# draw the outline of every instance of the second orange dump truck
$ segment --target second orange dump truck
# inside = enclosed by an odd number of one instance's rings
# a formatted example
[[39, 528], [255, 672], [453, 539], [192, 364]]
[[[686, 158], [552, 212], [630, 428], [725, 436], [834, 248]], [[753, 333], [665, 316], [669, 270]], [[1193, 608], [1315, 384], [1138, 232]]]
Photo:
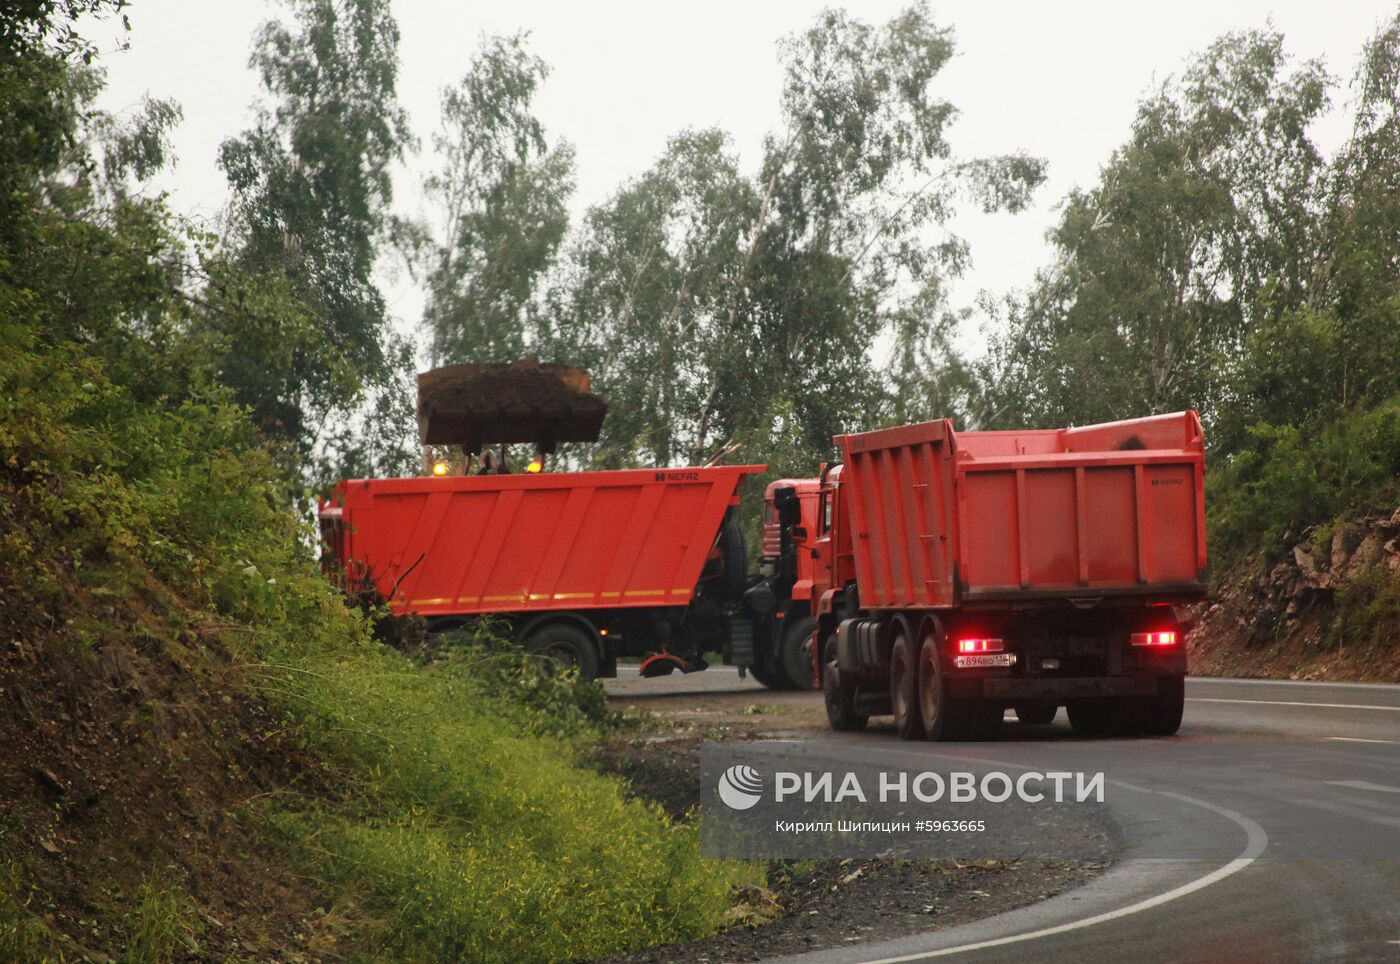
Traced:
[[783, 624], [788, 653], [798, 639], [819, 676], [832, 727], [862, 729], [871, 715], [891, 715], [901, 736], [937, 739], [986, 737], [997, 729], [1008, 707], [1025, 723], [1049, 722], [1064, 705], [1075, 730], [1093, 733], [1174, 734], [1181, 721], [1186, 663], [1183, 635], [1173, 607], [1204, 595], [1206, 562], [1202, 430], [1194, 411], [1063, 430], [957, 433], [947, 419], [835, 438], [843, 460], [814, 480], [771, 486], [767, 516], [778, 531], [768, 577], [745, 596], [750, 607]]

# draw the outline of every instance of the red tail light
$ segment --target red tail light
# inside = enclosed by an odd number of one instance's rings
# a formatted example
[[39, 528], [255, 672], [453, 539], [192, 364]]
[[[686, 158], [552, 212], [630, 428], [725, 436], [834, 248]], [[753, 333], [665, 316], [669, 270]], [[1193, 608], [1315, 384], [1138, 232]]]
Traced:
[[965, 638], [957, 640], [957, 651], [962, 654], [975, 654], [1000, 652], [1004, 650], [1004, 641], [999, 638]]
[[1176, 645], [1178, 640], [1178, 634], [1170, 629], [1165, 631], [1159, 631], [1135, 633], [1131, 635], [1130, 640], [1133, 646], [1167, 647]]

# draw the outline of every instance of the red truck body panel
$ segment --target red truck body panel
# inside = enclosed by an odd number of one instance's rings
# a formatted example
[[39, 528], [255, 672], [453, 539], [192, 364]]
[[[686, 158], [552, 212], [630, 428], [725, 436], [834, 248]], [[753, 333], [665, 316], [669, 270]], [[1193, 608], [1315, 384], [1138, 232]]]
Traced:
[[1206, 564], [1203, 436], [1196, 412], [1181, 413], [1063, 430], [959, 433], [945, 420], [836, 437], [846, 462], [840, 477], [845, 490], [861, 604], [868, 609], [945, 608], [982, 599], [1012, 600], [1048, 596], [1140, 595], [1168, 599], [1202, 594]]
[[727, 509], [737, 504], [740, 481], [764, 466], [727, 466], [711, 468], [611, 471], [551, 474], [349, 480], [338, 484], [322, 518], [339, 509], [338, 553], [349, 584], [370, 582], [395, 613], [427, 616], [687, 605], [691, 600]]

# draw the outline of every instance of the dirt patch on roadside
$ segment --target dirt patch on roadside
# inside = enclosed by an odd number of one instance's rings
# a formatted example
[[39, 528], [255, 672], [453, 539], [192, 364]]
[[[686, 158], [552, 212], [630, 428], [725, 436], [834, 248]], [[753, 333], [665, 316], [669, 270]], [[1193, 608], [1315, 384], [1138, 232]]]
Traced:
[[[1041, 901], [1103, 872], [1107, 862], [1039, 859], [1009, 860], [772, 860], [766, 866], [766, 886], [737, 893], [731, 914], [737, 926], [700, 941], [650, 948], [603, 959], [614, 964], [666, 964], [680, 962], [749, 961], [892, 938], [953, 926]], [[827, 726], [821, 704], [814, 694], [751, 691], [672, 695], [614, 696], [614, 702], [658, 712], [661, 721], [647, 732], [621, 738], [593, 749], [588, 761], [600, 770], [626, 779], [634, 795], [657, 802], [675, 819], [685, 819], [700, 802], [699, 751], [702, 741], [814, 737]]]
[[[221, 642], [218, 627], [195, 624], [177, 631], [135, 601], [101, 612], [108, 624], [124, 631], [97, 653], [83, 651], [60, 630], [32, 633], [0, 650], [0, 836], [0, 896], [15, 916], [9, 924], [47, 931], [46, 945], [72, 959], [109, 960], [102, 948], [125, 948], [154, 926], [169, 930], [170, 952], [185, 958], [219, 960], [232, 958], [303, 959], [331, 946], [315, 937], [318, 896], [314, 884], [286, 867], [277, 848], [267, 845], [248, 809], [256, 801], [289, 787], [314, 785], [315, 774], [295, 751], [281, 748], [273, 735], [283, 727], [281, 717], [247, 695], [247, 686]], [[75, 592], [75, 614], [97, 606]]]
[[[768, 870], [770, 899], [784, 915], [761, 926], [739, 926], [699, 941], [647, 949], [604, 959], [612, 964], [672, 964], [676, 962], [751, 961], [897, 937], [954, 926], [1039, 901], [1086, 880], [1102, 870], [1102, 866], [1061, 861], [976, 862], [876, 861], [836, 861], [774, 862]], [[740, 912], [761, 898], [741, 894]]]

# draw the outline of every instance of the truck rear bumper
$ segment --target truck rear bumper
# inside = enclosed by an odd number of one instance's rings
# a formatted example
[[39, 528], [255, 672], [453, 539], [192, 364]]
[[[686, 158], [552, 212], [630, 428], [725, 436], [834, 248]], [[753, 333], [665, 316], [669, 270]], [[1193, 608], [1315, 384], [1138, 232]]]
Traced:
[[1001, 699], [1009, 701], [1029, 700], [1060, 701], [1069, 699], [1110, 696], [1148, 696], [1156, 694], [1158, 675], [1135, 676], [1039, 678], [1000, 678], [990, 677], [949, 679], [950, 696], [961, 699]]

